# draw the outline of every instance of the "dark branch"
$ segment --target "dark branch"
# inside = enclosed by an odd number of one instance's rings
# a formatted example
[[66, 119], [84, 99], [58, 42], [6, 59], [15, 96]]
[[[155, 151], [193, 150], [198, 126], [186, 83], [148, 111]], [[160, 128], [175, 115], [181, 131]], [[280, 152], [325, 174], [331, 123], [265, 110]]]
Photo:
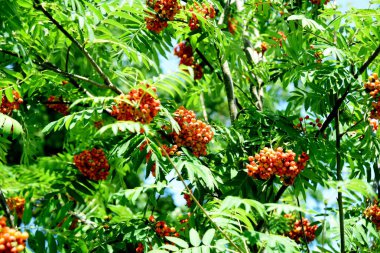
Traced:
[[6, 216], [10, 223], [11, 227], [12, 227], [16, 226], [14, 225], [14, 221], [13, 217], [10, 212], [9, 208], [6, 202], [6, 199], [1, 189], [0, 190], [0, 204], [5, 213]]

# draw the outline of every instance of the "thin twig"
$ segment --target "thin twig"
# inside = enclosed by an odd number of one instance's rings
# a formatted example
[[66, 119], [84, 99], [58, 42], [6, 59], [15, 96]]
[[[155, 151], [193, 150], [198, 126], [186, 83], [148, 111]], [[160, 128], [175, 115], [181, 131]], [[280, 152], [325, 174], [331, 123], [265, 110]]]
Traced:
[[10, 223], [10, 225], [13, 229], [14, 225], [15, 227], [14, 220], [13, 216], [12, 216], [6, 201], [6, 199], [1, 189], [0, 190], [0, 204], [3, 210], [4, 211], [7, 218]]
[[121, 94], [122, 94], [122, 91], [115, 86], [114, 85], [109, 78], [95, 61], [85, 48], [85, 47], [80, 44], [59, 22], [53, 18], [53, 17], [43, 6], [40, 1], [41, 0], [34, 0], [34, 5], [33, 5], [36, 10], [40, 10], [70, 41], [78, 47], [78, 48], [84, 55], [88, 60], [95, 70], [101, 77], [106, 85], [112, 88], [116, 93]]
[[361, 119], [355, 123], [355, 124], [351, 126], [344, 132], [339, 135], [340, 139], [341, 138], [346, 134], [353, 128], [355, 127], [363, 121], [363, 118]]
[[[303, 223], [303, 219], [301, 211], [299, 211], [299, 215], [301, 224], [302, 231], [304, 242], [306, 246], [307, 250], [307, 252], [310, 252], [310, 249], [309, 249], [307, 240], [304, 227]], [[297, 204], [300, 209], [300, 205], [298, 196], [296, 196]]]

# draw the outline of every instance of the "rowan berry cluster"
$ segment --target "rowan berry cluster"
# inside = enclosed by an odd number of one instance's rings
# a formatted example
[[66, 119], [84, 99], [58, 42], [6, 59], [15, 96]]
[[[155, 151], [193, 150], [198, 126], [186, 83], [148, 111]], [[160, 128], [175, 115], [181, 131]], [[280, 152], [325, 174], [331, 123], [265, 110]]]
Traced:
[[285, 185], [289, 185], [293, 184], [296, 177], [305, 167], [308, 160], [309, 160], [309, 156], [304, 152], [299, 156], [297, 163], [295, 160], [296, 155], [293, 151], [289, 150], [284, 152], [282, 148], [280, 147], [275, 150], [266, 147], [254, 156], [249, 156], [249, 164], [245, 165], [248, 170], [248, 175], [252, 177], [265, 180], [270, 178], [274, 175], [279, 176], [281, 180]]
[[234, 35], [237, 29], [237, 20], [232, 17], [229, 17], [228, 20], [228, 29], [231, 34]]
[[140, 242], [139, 241], [138, 246], [136, 249], [136, 253], [143, 253], [144, 251], [144, 247], [142, 243]]
[[104, 124], [105, 123], [101, 120], [99, 121], [94, 122], [94, 127], [98, 129], [100, 129]]
[[[311, 0], [309, 1], [313, 4], [320, 5], [321, 4], [321, 0]], [[325, 0], [324, 4], [326, 5], [330, 0]]]
[[369, 123], [372, 128], [372, 131], [375, 132], [377, 131], [378, 127], [378, 120], [376, 119], [369, 119]]
[[293, 222], [292, 228], [293, 229], [286, 234], [286, 235], [298, 243], [300, 243], [306, 239], [308, 243], [314, 240], [315, 238], [315, 233], [318, 227], [317, 225], [311, 225], [308, 219], [306, 218], [302, 218], [302, 222], [301, 224], [301, 220], [296, 220], [294, 223], [294, 216], [290, 215], [285, 215], [285, 217], [289, 219], [292, 224]]
[[377, 98], [377, 95], [380, 91], [380, 81], [377, 73], [373, 73], [369, 78], [368, 81], [364, 85], [365, 90], [369, 93], [372, 98]]
[[6, 223], [6, 218], [1, 216], [0, 221], [0, 252], [5, 253], [11, 253], [20, 252], [24, 251], [25, 247], [25, 241], [28, 239], [29, 235], [27, 232], [21, 232], [7, 226]]
[[322, 59], [323, 53], [320, 51], [318, 51], [314, 53], [314, 58], [316, 59], [315, 62], [318, 63], [322, 63]]
[[6, 202], [11, 212], [15, 212], [16, 213], [18, 218], [21, 219], [23, 215], [25, 206], [25, 199], [20, 197], [11, 197], [6, 200]]
[[149, 17], [145, 18], [146, 22], [147, 29], [154, 32], [159, 33], [168, 26], [167, 20], [168, 21], [173, 21], [176, 14], [180, 13], [181, 6], [178, 2], [177, 0], [147, 0], [147, 5], [155, 11], [155, 14], [151, 13]]
[[177, 154], [178, 148], [177, 144], [170, 147], [165, 144], [164, 143], [161, 147], [161, 153], [164, 157], [167, 153], [170, 156], [172, 156], [176, 154]]
[[262, 42], [260, 46], [262, 54], [264, 54], [268, 49], [268, 44], [266, 42]]
[[184, 198], [186, 201], [186, 205], [189, 207], [191, 207], [193, 203], [192, 199], [190, 195], [191, 194], [184, 193]]
[[296, 126], [295, 124], [294, 127], [295, 129], [299, 129], [303, 131], [306, 131], [306, 125], [309, 125], [313, 127], [318, 127], [318, 129], [322, 127], [323, 124], [322, 123], [319, 118], [316, 118], [315, 122], [312, 121], [308, 115], [307, 114], [304, 118], [302, 117], [299, 118], [299, 122]]
[[140, 122], [144, 124], [149, 124], [158, 113], [160, 109], [160, 101], [152, 96], [147, 90], [149, 89], [156, 94], [156, 88], [146, 84], [146, 90], [141, 88], [137, 89], [133, 89], [126, 95], [121, 95], [116, 99], [117, 105], [113, 105], [111, 115], [117, 118], [117, 120], [130, 121]]
[[45, 105], [49, 108], [64, 115], [68, 115], [68, 111], [69, 109], [67, 105], [63, 102], [62, 97], [50, 96], [48, 99], [48, 103]]
[[17, 91], [13, 90], [12, 92], [14, 101], [12, 102], [9, 101], [5, 95], [4, 93], [2, 96], [2, 100], [0, 106], [0, 113], [8, 115], [11, 115], [13, 111], [14, 110], [18, 110], [20, 106], [23, 102], [23, 100], [20, 96], [20, 95]]
[[200, 27], [198, 18], [196, 14], [195, 13], [201, 14], [206, 19], [214, 19], [216, 15], [216, 13], [214, 7], [211, 5], [207, 6], [204, 2], [201, 7], [196, 1], [193, 6], [189, 8], [190, 14], [191, 12], [191, 17], [189, 21], [189, 26], [191, 30], [195, 30], [199, 28]]
[[182, 146], [191, 148], [194, 155], [198, 157], [207, 155], [207, 149], [206, 145], [213, 139], [214, 134], [210, 126], [200, 120], [197, 120], [194, 112], [186, 109], [182, 106], [174, 113], [175, 117], [174, 118], [179, 125], [181, 129], [178, 134], [174, 132], [170, 135], [173, 137], [174, 142], [178, 147], [182, 147]]
[[380, 81], [377, 73], [373, 73], [369, 78], [368, 80], [369, 81], [364, 84], [365, 91], [366, 90], [374, 100], [372, 103], [372, 106], [373, 108], [370, 113], [370, 119], [380, 119], [380, 96], [378, 96], [378, 94], [380, 91]]
[[176, 231], [175, 227], [169, 227], [166, 223], [165, 221], [158, 221], [155, 226], [155, 230], [156, 234], [160, 237], [171, 236], [179, 237], [179, 233]]
[[96, 181], [100, 180], [104, 180], [108, 177], [110, 167], [107, 159], [102, 149], [93, 148], [92, 151], [86, 150], [79, 154], [74, 156], [74, 162], [76, 166], [84, 176]]
[[203, 70], [201, 65], [199, 64], [194, 63], [194, 59], [193, 52], [191, 45], [187, 43], [189, 42], [184, 41], [178, 44], [174, 49], [174, 55], [178, 56], [180, 59], [180, 64], [181, 64], [192, 67], [194, 72], [194, 79], [197, 80], [202, 78], [203, 76]]
[[374, 203], [374, 204], [366, 208], [364, 212], [364, 216], [371, 221], [375, 225], [378, 230], [380, 230], [380, 208], [377, 203]]
[[278, 43], [281, 48], [282, 46], [283, 40], [284, 42], [287, 38], [287, 37], [284, 32], [280, 31], [277, 33], [281, 36], [280, 38], [276, 37], [271, 38]]

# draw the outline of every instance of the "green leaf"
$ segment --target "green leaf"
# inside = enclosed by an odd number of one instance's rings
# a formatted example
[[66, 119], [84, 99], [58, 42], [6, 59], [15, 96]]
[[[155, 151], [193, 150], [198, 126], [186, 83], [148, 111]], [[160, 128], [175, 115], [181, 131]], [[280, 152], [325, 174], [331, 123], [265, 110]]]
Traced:
[[23, 129], [20, 123], [12, 118], [4, 114], [0, 113], [0, 133], [7, 135], [12, 135], [13, 138], [15, 138], [20, 135], [24, 133]]
[[194, 228], [191, 228], [189, 232], [190, 243], [194, 246], [196, 247], [200, 245], [201, 241], [198, 233]]
[[207, 230], [202, 239], [202, 243], [205, 245], [211, 245], [211, 243], [214, 237], [215, 233], [215, 229], [212, 228], [212, 229]]
[[165, 239], [166, 239], [171, 242], [172, 242], [182, 248], [185, 249], [189, 248], [189, 244], [185, 241], [181, 239], [176, 237], [166, 236]]

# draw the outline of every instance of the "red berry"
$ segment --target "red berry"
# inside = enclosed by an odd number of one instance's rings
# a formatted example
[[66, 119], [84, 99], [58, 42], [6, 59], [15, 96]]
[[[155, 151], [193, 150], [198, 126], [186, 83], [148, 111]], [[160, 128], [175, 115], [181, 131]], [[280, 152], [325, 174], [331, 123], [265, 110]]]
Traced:
[[76, 166], [84, 176], [96, 181], [100, 180], [104, 180], [108, 177], [110, 167], [107, 159], [102, 149], [96, 149], [94, 148], [90, 151], [86, 150], [79, 154], [74, 156], [74, 162]]

